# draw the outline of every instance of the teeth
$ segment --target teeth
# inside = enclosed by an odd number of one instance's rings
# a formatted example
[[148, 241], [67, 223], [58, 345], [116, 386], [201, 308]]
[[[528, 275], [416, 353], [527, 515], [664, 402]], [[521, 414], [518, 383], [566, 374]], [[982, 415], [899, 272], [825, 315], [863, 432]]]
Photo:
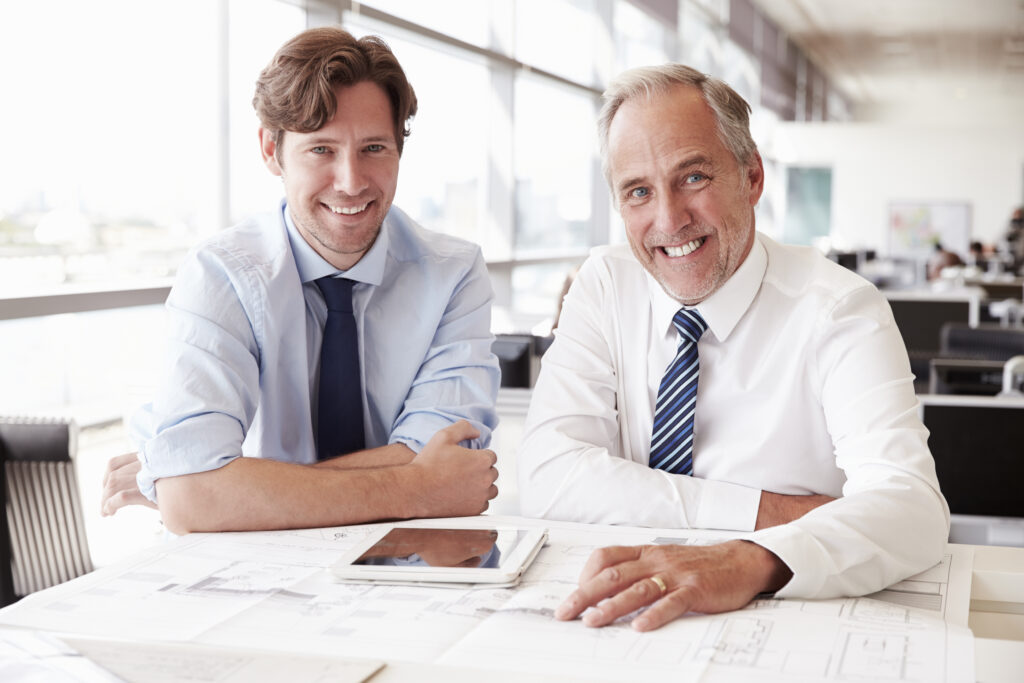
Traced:
[[369, 203], [364, 204], [364, 205], [356, 207], [337, 207], [328, 205], [328, 207], [334, 214], [353, 215], [359, 213], [366, 209]]
[[667, 246], [663, 248], [666, 254], [671, 257], [676, 257], [685, 256], [691, 253], [702, 245], [706, 238], [699, 238], [681, 246], [682, 247], [671, 247]]

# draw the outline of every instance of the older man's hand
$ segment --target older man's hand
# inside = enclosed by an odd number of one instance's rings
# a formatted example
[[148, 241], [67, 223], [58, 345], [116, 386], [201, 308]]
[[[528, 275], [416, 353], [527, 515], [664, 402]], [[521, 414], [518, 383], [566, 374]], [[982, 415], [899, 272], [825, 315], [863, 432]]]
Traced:
[[793, 575], [780, 559], [768, 550], [749, 541], [730, 541], [719, 545], [703, 546], [661, 545], [608, 547], [597, 550], [589, 558], [581, 574], [578, 588], [555, 611], [556, 618], [563, 620], [574, 619], [586, 610], [582, 621], [589, 626], [602, 626], [643, 607], [648, 608], [631, 622], [638, 631], [653, 630], [689, 612], [716, 613], [745, 607], [758, 593], [780, 589]]

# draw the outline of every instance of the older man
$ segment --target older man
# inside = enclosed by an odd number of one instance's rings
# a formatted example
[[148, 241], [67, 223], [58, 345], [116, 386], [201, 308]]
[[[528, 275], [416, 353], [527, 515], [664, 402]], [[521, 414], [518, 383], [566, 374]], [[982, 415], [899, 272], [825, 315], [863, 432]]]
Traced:
[[688, 611], [715, 612], [738, 608], [765, 590], [792, 597], [825, 597], [872, 592], [936, 563], [944, 549], [949, 520], [917, 409], [906, 352], [886, 301], [872, 285], [807, 248], [781, 245], [755, 231], [755, 208], [764, 187], [763, 165], [749, 131], [749, 105], [727, 85], [679, 64], [629, 71], [609, 87], [599, 125], [606, 176], [626, 228], [629, 246], [598, 248], [582, 268], [564, 302], [556, 341], [546, 354], [529, 413], [519, 464], [521, 501], [525, 514], [562, 520], [684, 528], [695, 527], [751, 531], [749, 539], [705, 547], [661, 546], [601, 549], [589, 559], [576, 592], [557, 611], [558, 618], [573, 618], [592, 606], [583, 621], [603, 625], [648, 604], [652, 606], [633, 621], [635, 628], [651, 630]]

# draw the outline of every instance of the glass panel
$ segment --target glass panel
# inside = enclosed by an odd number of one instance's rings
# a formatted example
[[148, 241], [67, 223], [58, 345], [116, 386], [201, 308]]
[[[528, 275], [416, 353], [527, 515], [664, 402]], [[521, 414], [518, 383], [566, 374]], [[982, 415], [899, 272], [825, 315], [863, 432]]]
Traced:
[[723, 50], [724, 61], [720, 73], [712, 72], [728, 84], [753, 107], [760, 107], [760, 77], [757, 65], [744, 50], [731, 41], [726, 41]]
[[216, 2], [187, 0], [171, 3], [141, 3], [129, 0], [18, 2], [17, 20], [0, 22], [0, 76], [0, 92], [5, 93], [4, 128], [16, 134], [6, 136], [0, 176], [0, 293], [8, 294], [70, 283], [93, 283], [170, 274], [191, 242], [215, 227], [218, 207], [216, 157], [218, 127], [215, 119], [217, 44]]
[[66, 409], [79, 420], [118, 418], [128, 415], [139, 405], [150, 398], [157, 379], [158, 361], [164, 345], [163, 306], [155, 305], [91, 312], [0, 321], [0, 385], [6, 389], [0, 393], [0, 414], [63, 414]]
[[684, 10], [681, 35], [681, 62], [705, 73], [717, 73], [722, 60], [722, 46], [724, 29], [709, 22], [702, 12], [688, 5]]
[[626, 0], [620, 0], [616, 3], [614, 22], [616, 37], [616, 62], [618, 71], [640, 66], [657, 65], [670, 61], [670, 56], [667, 51], [668, 33], [662, 24]]
[[259, 122], [252, 105], [255, 83], [261, 70], [265, 67], [282, 44], [305, 28], [305, 13], [298, 7], [275, 0], [232, 0], [229, 6], [229, 86], [228, 91], [230, 162], [230, 188], [231, 222], [235, 223], [252, 214], [267, 211], [284, 195], [280, 179], [270, 173], [262, 162], [257, 133]]
[[596, 85], [595, 58], [599, 38], [605, 33], [598, 20], [594, 0], [518, 0], [516, 7], [516, 20], [515, 57], [524, 63], [587, 85]]
[[421, 0], [370, 0], [361, 4], [368, 7], [373, 7], [416, 24], [481, 47], [489, 47], [489, 11], [490, 3], [477, 0], [432, 0], [428, 3]]
[[[427, 228], [454, 235], [481, 244], [486, 242], [484, 223], [488, 159], [489, 121], [488, 113], [489, 73], [484, 65], [390, 35], [381, 35], [396, 54], [417, 94], [418, 110], [404, 148], [395, 204]], [[347, 26], [355, 35], [382, 34], [356, 24]]]
[[515, 247], [519, 256], [532, 251], [589, 247], [592, 175], [597, 166], [596, 155], [595, 104], [592, 98], [550, 85], [536, 78], [522, 76], [516, 79], [514, 117], [516, 198], [516, 230]]
[[535, 316], [539, 319], [554, 321], [570, 279], [574, 274], [582, 261], [566, 261], [550, 263], [516, 266], [512, 275], [513, 297], [513, 307], [517, 313]]

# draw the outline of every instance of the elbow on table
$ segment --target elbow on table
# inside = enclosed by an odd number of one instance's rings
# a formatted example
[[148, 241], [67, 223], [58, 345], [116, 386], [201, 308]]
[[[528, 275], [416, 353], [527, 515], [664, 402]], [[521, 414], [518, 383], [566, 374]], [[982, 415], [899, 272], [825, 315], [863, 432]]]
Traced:
[[160, 478], [156, 483], [158, 505], [165, 528], [176, 535], [183, 535], [194, 532], [219, 530], [212, 522], [212, 512], [209, 508], [212, 496], [197, 473], [179, 476]]
[[937, 504], [935, 514], [930, 518], [932, 522], [926, 533], [922, 535], [926, 540], [927, 545], [931, 550], [931, 566], [940, 561], [945, 553], [950, 533], [951, 519], [949, 508], [944, 496], [936, 491]]

